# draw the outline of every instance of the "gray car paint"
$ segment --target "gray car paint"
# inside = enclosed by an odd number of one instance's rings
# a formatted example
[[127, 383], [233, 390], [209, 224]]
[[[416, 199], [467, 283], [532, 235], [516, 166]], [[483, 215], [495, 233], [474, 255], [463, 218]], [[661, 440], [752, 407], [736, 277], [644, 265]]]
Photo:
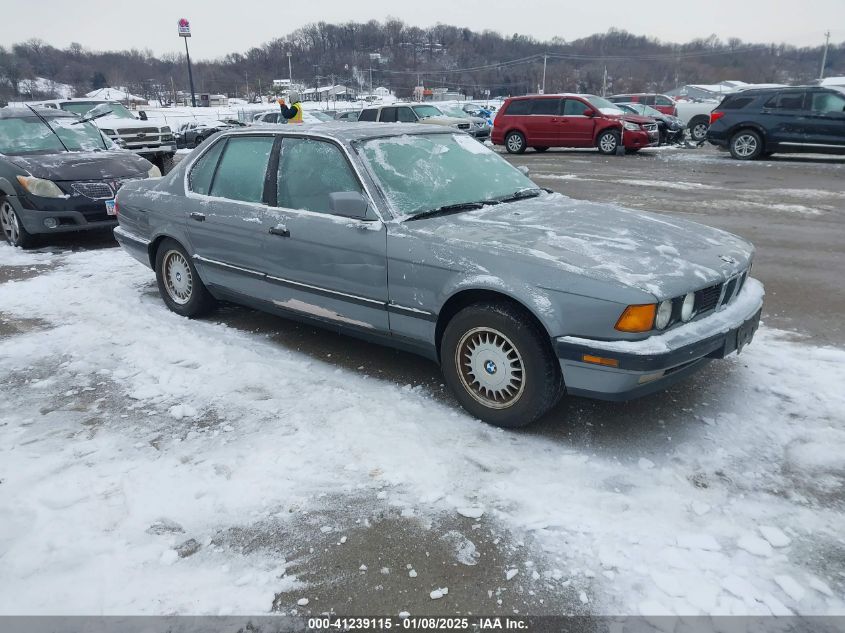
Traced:
[[[316, 213], [211, 198], [186, 191], [186, 173], [211, 143], [200, 147], [166, 177], [154, 183], [130, 183], [119, 192], [121, 242], [143, 262], [150, 266], [156, 239], [166, 235], [182, 243], [195, 259], [199, 273], [214, 295], [259, 302], [353, 331], [371, 331], [412, 342], [425, 354], [436, 359], [437, 317], [449, 300], [464, 291], [489, 291], [512, 297], [533, 313], [551, 337], [572, 336], [602, 340], [638, 340], [651, 335], [622, 333], [613, 328], [626, 305], [651, 303], [721, 282], [750, 266], [754, 248], [742, 238], [705, 226], [614, 206], [575, 201], [557, 193], [454, 215], [407, 222], [393, 212], [354, 145], [361, 140], [395, 135], [453, 133], [411, 124], [301, 125], [294, 130], [267, 128], [267, 133], [328, 139], [345, 149], [362, 182], [373, 213], [372, 220], [357, 220]], [[225, 235], [215, 235], [219, 243], [206, 249], [193, 224], [218, 233], [207, 218], [224, 217]], [[291, 238], [270, 236], [268, 229], [279, 224], [290, 229]], [[233, 135], [266, 132], [260, 128], [224, 132], [217, 140]], [[207, 222], [195, 223], [186, 218], [194, 211], [206, 214]]]

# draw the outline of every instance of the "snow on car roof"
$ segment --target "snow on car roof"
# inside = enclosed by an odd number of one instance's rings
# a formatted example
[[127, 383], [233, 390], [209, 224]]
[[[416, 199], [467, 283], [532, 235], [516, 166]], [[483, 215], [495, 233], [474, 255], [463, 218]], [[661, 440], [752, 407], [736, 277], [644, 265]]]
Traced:
[[389, 136], [458, 133], [460, 132], [452, 128], [414, 123], [394, 123], [360, 122], [353, 124], [342, 122], [325, 122], [327, 123], [280, 126], [276, 125], [257, 125], [224, 132], [223, 135], [248, 135], [257, 131], [296, 136], [303, 133], [316, 136], [328, 137], [338, 141], [348, 142]]
[[[34, 116], [33, 110], [23, 107], [10, 107], [0, 108], [0, 118], [21, 118]], [[75, 118], [75, 115], [65, 111], [52, 108], [48, 108], [32, 106], [36, 113], [44, 117], [71, 117]]]

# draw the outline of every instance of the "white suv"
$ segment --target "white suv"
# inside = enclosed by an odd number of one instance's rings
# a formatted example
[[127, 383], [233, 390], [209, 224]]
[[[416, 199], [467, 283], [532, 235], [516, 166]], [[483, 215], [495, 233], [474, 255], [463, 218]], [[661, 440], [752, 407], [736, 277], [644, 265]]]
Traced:
[[407, 104], [399, 103], [363, 109], [357, 120], [361, 122], [420, 123], [432, 124], [451, 127], [466, 132], [471, 132], [472, 124], [471, 120], [447, 116], [435, 106], [430, 104], [411, 103]]

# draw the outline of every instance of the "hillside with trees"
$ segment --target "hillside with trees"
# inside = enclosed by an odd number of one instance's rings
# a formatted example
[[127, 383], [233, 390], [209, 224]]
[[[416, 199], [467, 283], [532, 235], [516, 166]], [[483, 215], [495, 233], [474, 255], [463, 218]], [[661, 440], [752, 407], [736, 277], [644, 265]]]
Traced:
[[[517, 94], [536, 91], [543, 77], [543, 56], [547, 56], [546, 91], [601, 92], [606, 70], [608, 91], [662, 91], [688, 83], [715, 83], [724, 79], [750, 82], [807, 83], [818, 77], [823, 47], [796, 47], [784, 44], [755, 44], [733, 39], [724, 42], [713, 36], [679, 45], [614, 29], [570, 42], [557, 38], [545, 42], [524, 34], [505, 35], [492, 31], [478, 31], [441, 24], [428, 28], [413, 27], [393, 18], [384, 22], [314, 23], [242, 53], [233, 52], [217, 60], [194, 61], [195, 90], [241, 97], [270, 92], [271, 80], [288, 77], [288, 51], [291, 55], [294, 82], [306, 85], [340, 83], [365, 93], [369, 88], [371, 67], [374, 84], [394, 90], [400, 96], [409, 96], [417, 84], [461, 90], [472, 96]], [[0, 101], [52, 97], [50, 83], [71, 85], [78, 95], [103, 86], [125, 86], [134, 94], [166, 100], [176, 90], [186, 90], [188, 82], [184, 55], [174, 53], [157, 57], [149, 51], [90, 51], [75, 43], [62, 50], [37, 39], [0, 48]], [[826, 75], [845, 75], [845, 42], [830, 45]]]

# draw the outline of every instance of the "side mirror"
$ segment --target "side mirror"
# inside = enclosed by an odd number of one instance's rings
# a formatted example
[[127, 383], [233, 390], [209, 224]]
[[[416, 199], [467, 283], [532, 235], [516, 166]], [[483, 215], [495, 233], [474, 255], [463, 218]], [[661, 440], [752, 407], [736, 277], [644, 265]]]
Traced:
[[529, 168], [527, 166], [521, 165], [523, 166], [518, 166], [517, 169], [527, 177], [529, 176], [530, 172]]
[[148, 119], [147, 113], [144, 111], [142, 110], [138, 112], [139, 119], [143, 121], [147, 121]]
[[366, 219], [369, 203], [363, 195], [357, 192], [334, 192], [329, 194], [330, 202], [330, 207], [333, 214], [343, 217], [362, 220]]
[[589, 117], [594, 117], [596, 114], [595, 110], [589, 109], [591, 110], [587, 110], [584, 112], [584, 116]]

